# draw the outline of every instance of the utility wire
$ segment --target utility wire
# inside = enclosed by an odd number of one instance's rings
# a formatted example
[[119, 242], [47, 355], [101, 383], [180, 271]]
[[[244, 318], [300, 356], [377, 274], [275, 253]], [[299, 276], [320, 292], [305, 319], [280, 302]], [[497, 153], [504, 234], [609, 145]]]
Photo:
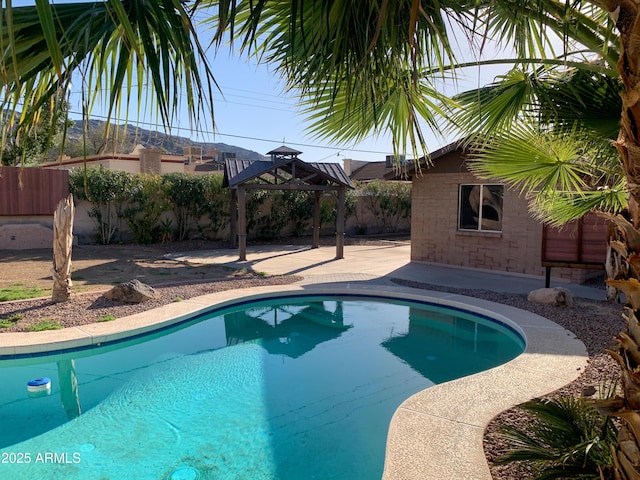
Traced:
[[[186, 127], [171, 127], [171, 131], [175, 130], [184, 131], [201, 135], [205, 135], [220, 136], [278, 144], [283, 142], [278, 140], [225, 133], [199, 129], [194, 130]], [[331, 150], [336, 151], [336, 147], [296, 142], [285, 142], [289, 145], [299, 146], [313, 148]], [[388, 152], [359, 149], [345, 147], [341, 147], [337, 152], [346, 151], [360, 153], [370, 153], [384, 155], [391, 154]], [[150, 122], [146, 122], [138, 120], [128, 120], [125, 122], [139, 126], [143, 126], [157, 128], [157, 124]], [[107, 116], [95, 115], [91, 115], [92, 118], [107, 120]], [[68, 112], [76, 115], [82, 115], [81, 112], [73, 111]], [[124, 120], [118, 119], [113, 119], [111, 121], [120, 121], [124, 122]], [[216, 143], [214, 142], [201, 142], [204, 143]]]

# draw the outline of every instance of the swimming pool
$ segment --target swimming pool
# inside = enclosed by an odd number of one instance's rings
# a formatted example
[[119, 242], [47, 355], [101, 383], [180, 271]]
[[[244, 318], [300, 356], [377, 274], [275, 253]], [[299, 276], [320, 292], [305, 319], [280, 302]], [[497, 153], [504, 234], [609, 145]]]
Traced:
[[[243, 304], [242, 309], [226, 308], [160, 333], [94, 349], [69, 352], [53, 356], [16, 359], [0, 362], [0, 381], [5, 391], [0, 405], [2, 470], [13, 478], [380, 478], [382, 470], [386, 432], [392, 413], [404, 399], [428, 386], [484, 370], [517, 356], [524, 348], [521, 337], [508, 327], [468, 312], [388, 299], [305, 296]], [[30, 398], [26, 392], [26, 381], [43, 375], [52, 378], [52, 395]]]

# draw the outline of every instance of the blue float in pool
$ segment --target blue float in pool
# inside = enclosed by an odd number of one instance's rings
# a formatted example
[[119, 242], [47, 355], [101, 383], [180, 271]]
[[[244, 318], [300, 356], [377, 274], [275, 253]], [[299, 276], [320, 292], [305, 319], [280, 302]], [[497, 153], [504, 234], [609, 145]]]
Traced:
[[27, 389], [29, 393], [50, 393], [51, 385], [51, 379], [47, 377], [40, 377], [27, 382]]

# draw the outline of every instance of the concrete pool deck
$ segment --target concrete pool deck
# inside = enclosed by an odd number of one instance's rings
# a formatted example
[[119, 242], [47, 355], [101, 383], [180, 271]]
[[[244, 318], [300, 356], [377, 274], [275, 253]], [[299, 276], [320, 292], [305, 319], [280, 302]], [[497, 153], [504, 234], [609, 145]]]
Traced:
[[[524, 293], [544, 286], [544, 279], [409, 263], [409, 245], [400, 241], [381, 246], [345, 246], [345, 259], [335, 260], [335, 247], [322, 247], [317, 249], [295, 246], [267, 246], [249, 247], [246, 262], [237, 262], [237, 250], [225, 250], [189, 252], [172, 255], [174, 259], [192, 263], [214, 263], [274, 274], [294, 274], [304, 278], [293, 285], [248, 288], [205, 295], [114, 321], [55, 331], [31, 333], [7, 333], [0, 335], [0, 355], [13, 355], [87, 346], [146, 332], [178, 322], [205, 308], [233, 303], [241, 298], [284, 295], [294, 293], [328, 293], [373, 294], [430, 301], [439, 304], [455, 306], [494, 317], [520, 331], [527, 340], [526, 351], [514, 360], [488, 371], [429, 388], [410, 397], [397, 409], [390, 425], [385, 462], [384, 479], [491, 479], [482, 444], [484, 429], [491, 419], [502, 411], [531, 398], [551, 392], [573, 381], [586, 367], [588, 357], [584, 345], [565, 329], [537, 315], [507, 306], [461, 295], [402, 287], [392, 282], [392, 277], [460, 288], [476, 288], [514, 293]], [[579, 297], [604, 299], [604, 291], [577, 285], [562, 284]]]

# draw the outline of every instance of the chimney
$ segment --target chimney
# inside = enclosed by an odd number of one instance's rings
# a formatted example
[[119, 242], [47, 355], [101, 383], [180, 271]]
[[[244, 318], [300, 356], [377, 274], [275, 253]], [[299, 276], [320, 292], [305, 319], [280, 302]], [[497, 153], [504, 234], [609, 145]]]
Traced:
[[397, 165], [404, 165], [406, 162], [406, 156], [404, 155], [387, 155], [385, 158], [385, 167], [387, 168], [391, 168]]
[[343, 160], [343, 167], [345, 172], [347, 176], [350, 176], [352, 173], [353, 169], [352, 164], [353, 160], [351, 159], [346, 158], [344, 159]]
[[393, 155], [386, 155], [385, 160], [385, 167], [388, 168], [392, 168], [394, 165], [394, 160], [395, 156]]

